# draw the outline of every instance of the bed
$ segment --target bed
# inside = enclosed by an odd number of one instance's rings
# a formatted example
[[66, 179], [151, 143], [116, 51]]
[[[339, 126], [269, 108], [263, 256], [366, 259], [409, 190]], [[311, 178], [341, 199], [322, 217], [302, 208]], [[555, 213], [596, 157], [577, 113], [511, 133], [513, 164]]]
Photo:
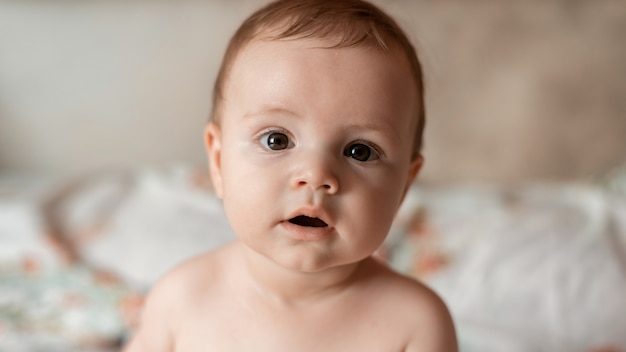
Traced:
[[[406, 198], [380, 255], [399, 271], [428, 283], [447, 302], [455, 321], [461, 352], [532, 351], [626, 351], [626, 168], [621, 168], [584, 183], [529, 184], [513, 187], [475, 185], [453, 186], [415, 185]], [[234, 238], [203, 171], [186, 166], [101, 173], [76, 180], [51, 180], [13, 175], [0, 177], [0, 351], [118, 351], [135, 327], [144, 295], [159, 276], [184, 259], [225, 243]]]

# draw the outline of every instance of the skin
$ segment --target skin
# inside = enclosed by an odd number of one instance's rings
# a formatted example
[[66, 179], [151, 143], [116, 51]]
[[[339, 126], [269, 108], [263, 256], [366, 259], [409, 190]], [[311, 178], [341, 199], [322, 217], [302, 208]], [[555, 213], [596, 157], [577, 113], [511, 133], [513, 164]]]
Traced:
[[[359, 47], [327, 49], [328, 43], [318, 40], [294, 40], [268, 41], [257, 39], [245, 46], [236, 58], [225, 87], [219, 125], [208, 124], [205, 135], [212, 179], [238, 240], [227, 246], [193, 259], [177, 267], [154, 287], [147, 301], [141, 326], [126, 351], [404, 351], [443, 352], [457, 350], [453, 325], [445, 305], [433, 292], [415, 280], [397, 274], [370, 257], [383, 242], [397, 210], [422, 164], [422, 157], [411, 158], [416, 111], [415, 86], [410, 77], [408, 63], [399, 53], [384, 54], [371, 48]], [[289, 221], [300, 215], [321, 219], [325, 227], [312, 227], [293, 224]]]

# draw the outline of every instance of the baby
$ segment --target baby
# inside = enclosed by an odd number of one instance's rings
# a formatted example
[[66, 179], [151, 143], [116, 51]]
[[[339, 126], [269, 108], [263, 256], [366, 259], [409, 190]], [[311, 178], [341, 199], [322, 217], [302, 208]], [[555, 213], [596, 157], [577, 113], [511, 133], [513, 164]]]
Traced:
[[406, 351], [445, 352], [458, 350], [453, 325], [444, 303], [422, 283], [396, 273], [371, 256], [382, 243], [402, 201], [423, 163], [420, 151], [424, 117], [422, 74], [417, 54], [403, 32], [390, 17], [369, 3], [357, 0], [282, 0], [270, 4], [248, 17], [230, 41], [214, 89], [212, 118], [204, 133], [212, 180], [238, 241], [181, 264], [156, 284], [148, 297], [138, 331], [127, 347], [127, 352], [192, 351], [376, 351]]

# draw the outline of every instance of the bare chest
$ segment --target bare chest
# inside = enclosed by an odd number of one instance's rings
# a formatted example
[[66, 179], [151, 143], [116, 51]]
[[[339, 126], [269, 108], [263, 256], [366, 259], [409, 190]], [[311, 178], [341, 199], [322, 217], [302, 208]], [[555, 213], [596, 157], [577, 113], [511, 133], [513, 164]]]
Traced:
[[373, 307], [364, 306], [342, 307], [327, 307], [316, 309], [273, 311], [246, 306], [232, 307], [225, 306], [215, 307], [209, 310], [202, 311], [183, 322], [176, 334], [176, 352], [215, 351], [252, 351], [257, 352], [270, 351], [274, 352], [311, 351], [368, 351], [377, 352], [386, 351], [395, 352], [402, 351], [406, 345], [406, 335], [393, 323], [395, 319]]

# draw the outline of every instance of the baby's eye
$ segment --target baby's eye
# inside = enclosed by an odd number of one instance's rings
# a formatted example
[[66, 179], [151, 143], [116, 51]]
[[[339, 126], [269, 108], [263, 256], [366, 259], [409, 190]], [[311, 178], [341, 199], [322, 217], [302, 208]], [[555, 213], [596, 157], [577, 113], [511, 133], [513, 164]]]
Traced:
[[373, 161], [379, 159], [380, 157], [379, 153], [372, 147], [362, 143], [354, 143], [347, 146], [344, 150], [344, 156], [355, 159], [355, 160], [363, 162], [369, 161]]
[[290, 142], [289, 137], [285, 134], [281, 132], [272, 132], [265, 135], [262, 139], [262, 143], [268, 148], [272, 150], [283, 150], [289, 148], [291, 143]]

